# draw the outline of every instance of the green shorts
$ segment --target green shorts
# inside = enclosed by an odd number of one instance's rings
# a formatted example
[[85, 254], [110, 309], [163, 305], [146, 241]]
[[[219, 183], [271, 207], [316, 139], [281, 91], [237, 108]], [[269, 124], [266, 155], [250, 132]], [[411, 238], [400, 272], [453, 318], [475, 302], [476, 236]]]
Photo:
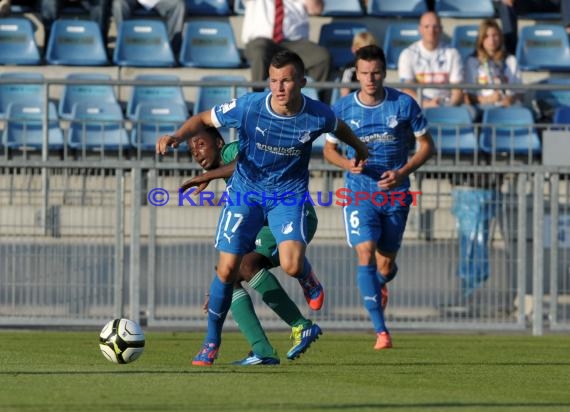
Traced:
[[[266, 257], [271, 263], [271, 267], [275, 267], [280, 266], [279, 258], [276, 241], [268, 226], [264, 226], [258, 233], [255, 242], [256, 246], [254, 252], [258, 253]], [[307, 209], [308, 213], [307, 218], [307, 227], [308, 235], [307, 244], [311, 241], [317, 229], [318, 221], [316, 213], [312, 205], [309, 204]]]

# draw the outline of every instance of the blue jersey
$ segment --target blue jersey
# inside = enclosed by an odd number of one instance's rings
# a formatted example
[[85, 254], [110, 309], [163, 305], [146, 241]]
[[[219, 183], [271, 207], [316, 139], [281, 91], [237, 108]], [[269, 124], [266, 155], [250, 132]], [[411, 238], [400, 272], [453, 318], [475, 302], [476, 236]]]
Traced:
[[249, 93], [229, 102], [216, 106], [212, 110], [212, 119], [217, 128], [222, 126], [237, 128], [239, 141], [238, 161], [230, 183], [235, 191], [255, 191], [259, 193], [276, 193], [292, 192], [302, 194], [308, 189], [308, 167], [313, 141], [323, 133], [334, 132], [337, 127], [337, 118], [327, 105], [304, 96], [301, 110], [293, 116], [285, 116], [275, 113], [270, 106], [271, 92]]
[[[362, 174], [355, 174], [347, 173], [347, 187], [353, 191], [360, 191], [375, 192], [379, 190], [377, 183], [384, 171], [400, 169], [407, 163], [410, 149], [415, 145], [415, 136], [421, 136], [427, 132], [427, 122], [420, 107], [413, 98], [393, 88], [385, 87], [385, 99], [375, 106], [368, 106], [359, 101], [357, 92], [352, 93], [337, 101], [332, 108], [335, 114], [349, 125], [360, 140], [368, 145], [369, 155], [366, 165]], [[355, 152], [352, 147], [348, 147], [346, 154], [349, 159], [354, 158]], [[402, 186], [393, 190], [404, 190], [410, 187], [408, 178]], [[328, 138], [333, 141], [338, 142], [337, 140]]]

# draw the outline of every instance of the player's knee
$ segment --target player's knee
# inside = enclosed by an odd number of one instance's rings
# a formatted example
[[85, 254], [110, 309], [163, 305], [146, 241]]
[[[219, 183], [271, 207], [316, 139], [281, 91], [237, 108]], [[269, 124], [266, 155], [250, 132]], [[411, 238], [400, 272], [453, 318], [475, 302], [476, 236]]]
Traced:
[[394, 261], [389, 261], [381, 268], [380, 273], [384, 278], [385, 283], [387, 283], [393, 280], [396, 276], [398, 271], [398, 267]]
[[288, 259], [290, 260], [281, 261], [281, 266], [284, 272], [288, 274], [290, 276], [296, 276], [302, 272], [303, 268], [303, 260], [295, 259]]

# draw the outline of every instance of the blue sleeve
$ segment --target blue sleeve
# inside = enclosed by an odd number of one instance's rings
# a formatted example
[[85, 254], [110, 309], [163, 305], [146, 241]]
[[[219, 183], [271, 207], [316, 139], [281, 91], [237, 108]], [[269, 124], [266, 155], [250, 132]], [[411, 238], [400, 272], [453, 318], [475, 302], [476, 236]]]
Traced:
[[213, 115], [212, 117], [216, 127], [222, 127], [237, 128], [241, 126], [244, 109], [243, 108], [247, 106], [248, 99], [248, 95], [245, 95], [222, 104], [217, 105], [212, 109]]
[[417, 102], [413, 98], [409, 98], [407, 104], [408, 110], [408, 114], [410, 121], [410, 125], [413, 132], [416, 137], [425, 134], [427, 131], [428, 124], [423, 112]]

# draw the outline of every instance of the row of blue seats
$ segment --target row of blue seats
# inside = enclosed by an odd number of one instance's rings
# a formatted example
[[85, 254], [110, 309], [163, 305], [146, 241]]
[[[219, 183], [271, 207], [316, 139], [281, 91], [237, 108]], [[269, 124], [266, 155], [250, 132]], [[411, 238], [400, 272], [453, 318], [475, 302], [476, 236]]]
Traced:
[[[428, 9], [425, 0], [368, 0], [365, 7], [360, 0], [326, 0], [322, 16], [362, 16], [366, 15], [384, 17], [418, 17]], [[492, 17], [496, 14], [493, 8], [492, 0], [480, 0], [476, 2], [469, 0], [435, 0], [435, 8], [440, 15], [447, 17], [470, 18], [481, 18]], [[242, 15], [245, 10], [243, 0], [185, 0], [188, 16], [210, 16], [215, 15], [228, 16], [233, 14]], [[37, 11], [30, 7], [14, 6], [11, 11], [20, 13]]]
[[[64, 146], [64, 134], [60, 125], [60, 119], [69, 121], [67, 144], [70, 149], [77, 149], [113, 151], [134, 148], [141, 151], [153, 151], [157, 136], [174, 132], [189, 117], [185, 101], [156, 100], [138, 103], [132, 116], [132, 128], [129, 135], [125, 127], [125, 118], [121, 106], [116, 102], [98, 95], [97, 98], [74, 103], [69, 116], [59, 118], [55, 103], [50, 102], [48, 106], [48, 141], [50, 150], [61, 150]], [[484, 111], [481, 125], [473, 124], [468, 108], [461, 107], [424, 108], [438, 152], [442, 155], [472, 155], [477, 152], [535, 156], [541, 153], [541, 142], [530, 109], [520, 106], [490, 108]], [[43, 120], [45, 116], [43, 105], [22, 102], [8, 104], [5, 126], [2, 135], [2, 146], [16, 150], [40, 150], [43, 145]], [[570, 106], [557, 109], [554, 124], [570, 125]], [[315, 146], [315, 152], [321, 152], [324, 141], [320, 139]]]
[[[194, 20], [186, 23], [183, 35], [183, 41], [178, 61], [180, 65], [188, 67], [221, 68], [238, 68], [247, 66], [240, 54], [231, 25], [228, 21]], [[120, 66], [155, 67], [171, 67], [178, 64], [169, 43], [164, 23], [159, 20], [128, 20], [121, 25], [113, 55], [113, 64]], [[45, 58], [48, 64], [88, 66], [100, 66], [109, 64], [108, 55], [98, 25], [92, 21], [63, 19], [55, 22], [48, 40]], [[562, 26], [544, 24], [524, 27], [520, 31], [516, 54], [521, 70], [526, 71], [535, 70], [570, 71], [570, 44], [565, 30]], [[37, 65], [41, 63], [41, 57], [35, 41], [31, 22], [25, 18], [0, 19], [0, 64], [25, 65]], [[345, 22], [332, 22], [321, 26], [318, 43], [331, 51], [333, 67], [337, 69], [349, 64], [354, 58], [350, 48], [355, 34], [369, 29], [365, 24], [355, 21]], [[388, 69], [396, 69], [401, 51], [420, 38], [417, 23], [394, 22], [388, 25], [383, 45], [386, 55]], [[464, 59], [473, 52], [478, 30], [477, 25], [457, 25], [451, 36], [452, 46], [456, 47]]]

